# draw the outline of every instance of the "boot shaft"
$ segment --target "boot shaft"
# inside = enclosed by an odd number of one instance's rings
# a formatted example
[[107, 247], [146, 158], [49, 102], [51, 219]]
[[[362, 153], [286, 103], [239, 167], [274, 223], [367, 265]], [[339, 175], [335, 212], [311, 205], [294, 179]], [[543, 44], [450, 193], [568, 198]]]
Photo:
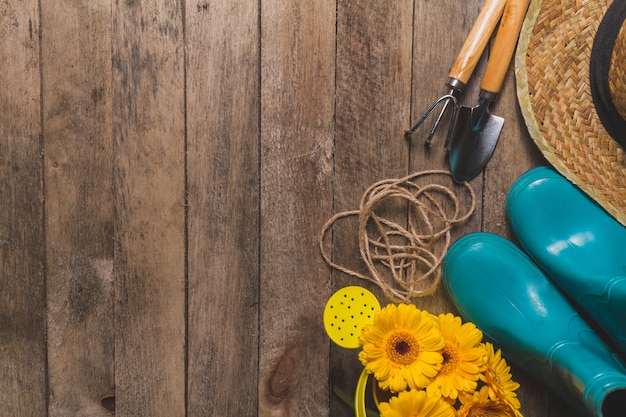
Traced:
[[[626, 370], [617, 357], [568, 302], [562, 294], [533, 263], [530, 258], [510, 242], [498, 236], [485, 233], [477, 233], [463, 237], [451, 247], [443, 262], [443, 282], [452, 301], [463, 316], [474, 323], [503, 350], [512, 363], [527, 371], [560, 395], [572, 405], [585, 408], [591, 415], [609, 417], [623, 416], [626, 405]], [[618, 415], [613, 411], [618, 405], [620, 410]]]
[[563, 177], [551, 169], [541, 167], [529, 171], [516, 180], [509, 191], [507, 198], [507, 215], [516, 237], [524, 250], [545, 272], [548, 277], [581, 307], [586, 311], [596, 324], [602, 328], [615, 344], [622, 357], [626, 359], [626, 228], [610, 216], [598, 205]]

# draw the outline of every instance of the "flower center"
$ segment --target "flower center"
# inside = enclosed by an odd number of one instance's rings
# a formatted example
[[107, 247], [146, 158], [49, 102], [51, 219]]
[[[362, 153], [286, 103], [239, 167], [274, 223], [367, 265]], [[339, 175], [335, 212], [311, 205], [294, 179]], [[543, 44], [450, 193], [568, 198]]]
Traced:
[[443, 361], [441, 370], [439, 375], [448, 375], [454, 371], [457, 367], [459, 362], [459, 354], [457, 349], [447, 343], [443, 348], [442, 353]]
[[412, 333], [400, 330], [392, 333], [388, 338], [386, 346], [387, 346], [386, 351], [388, 358], [395, 363], [402, 365], [409, 365], [415, 361], [419, 354], [419, 345], [417, 340]]
[[490, 406], [485, 407], [473, 407], [468, 411], [467, 417], [486, 417], [505, 416], [509, 416], [510, 414], [508, 411], [500, 407]]
[[397, 353], [401, 355], [405, 355], [410, 352], [411, 347], [410, 346], [406, 341], [402, 340], [395, 345], [395, 349]]
[[473, 407], [469, 412], [467, 416], [470, 417], [488, 417], [489, 415], [481, 408], [475, 408]]

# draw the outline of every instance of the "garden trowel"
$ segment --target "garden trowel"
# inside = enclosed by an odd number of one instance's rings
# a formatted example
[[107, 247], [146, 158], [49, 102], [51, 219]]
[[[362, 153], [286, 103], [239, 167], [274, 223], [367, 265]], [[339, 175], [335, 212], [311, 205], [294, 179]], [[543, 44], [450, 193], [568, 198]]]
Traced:
[[482, 82], [478, 106], [472, 107], [460, 106], [457, 110], [453, 128], [448, 144], [450, 168], [454, 178], [458, 182], [466, 182], [482, 171], [493, 153], [504, 124], [504, 118], [489, 113], [489, 105], [495, 101], [500, 91], [510, 63], [530, 0], [508, 0], [505, 7], [503, 14]]

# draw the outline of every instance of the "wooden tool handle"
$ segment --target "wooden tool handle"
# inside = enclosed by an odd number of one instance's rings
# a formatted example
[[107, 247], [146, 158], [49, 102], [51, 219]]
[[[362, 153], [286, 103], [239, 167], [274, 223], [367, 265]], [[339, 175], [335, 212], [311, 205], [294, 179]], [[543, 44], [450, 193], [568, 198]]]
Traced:
[[503, 13], [507, 0], [486, 0], [455, 61], [452, 68], [449, 73], [449, 78], [455, 79], [466, 85], [477, 64], [499, 20]]
[[525, 17], [530, 0], [509, 0], [505, 8], [490, 56], [481, 86], [481, 89], [487, 92], [496, 94], [500, 92], [505, 77], [513, 54], [517, 43], [523, 21]]

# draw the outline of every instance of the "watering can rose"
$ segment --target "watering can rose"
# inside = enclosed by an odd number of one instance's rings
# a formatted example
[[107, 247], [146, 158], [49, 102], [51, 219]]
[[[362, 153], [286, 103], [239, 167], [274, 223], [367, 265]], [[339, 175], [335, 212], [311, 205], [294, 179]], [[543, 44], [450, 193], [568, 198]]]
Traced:
[[[455, 411], [452, 415], [474, 416], [480, 409], [485, 413], [479, 415], [508, 416], [521, 416], [519, 401], [515, 392], [519, 386], [512, 378], [509, 366], [492, 344], [482, 342], [483, 334], [472, 322], [463, 323], [460, 317], [449, 313], [436, 316], [411, 304], [390, 304], [377, 312], [372, 323], [365, 326], [360, 337], [362, 348], [359, 354], [359, 359], [367, 372], [373, 375], [381, 389], [397, 395], [379, 407], [383, 417], [413, 415], [417, 410], [410, 411], [411, 407], [423, 407], [439, 411], [434, 414], [419, 412], [420, 416], [447, 415], [446, 409], [453, 407]], [[441, 407], [432, 405], [432, 401], [442, 403]]]

